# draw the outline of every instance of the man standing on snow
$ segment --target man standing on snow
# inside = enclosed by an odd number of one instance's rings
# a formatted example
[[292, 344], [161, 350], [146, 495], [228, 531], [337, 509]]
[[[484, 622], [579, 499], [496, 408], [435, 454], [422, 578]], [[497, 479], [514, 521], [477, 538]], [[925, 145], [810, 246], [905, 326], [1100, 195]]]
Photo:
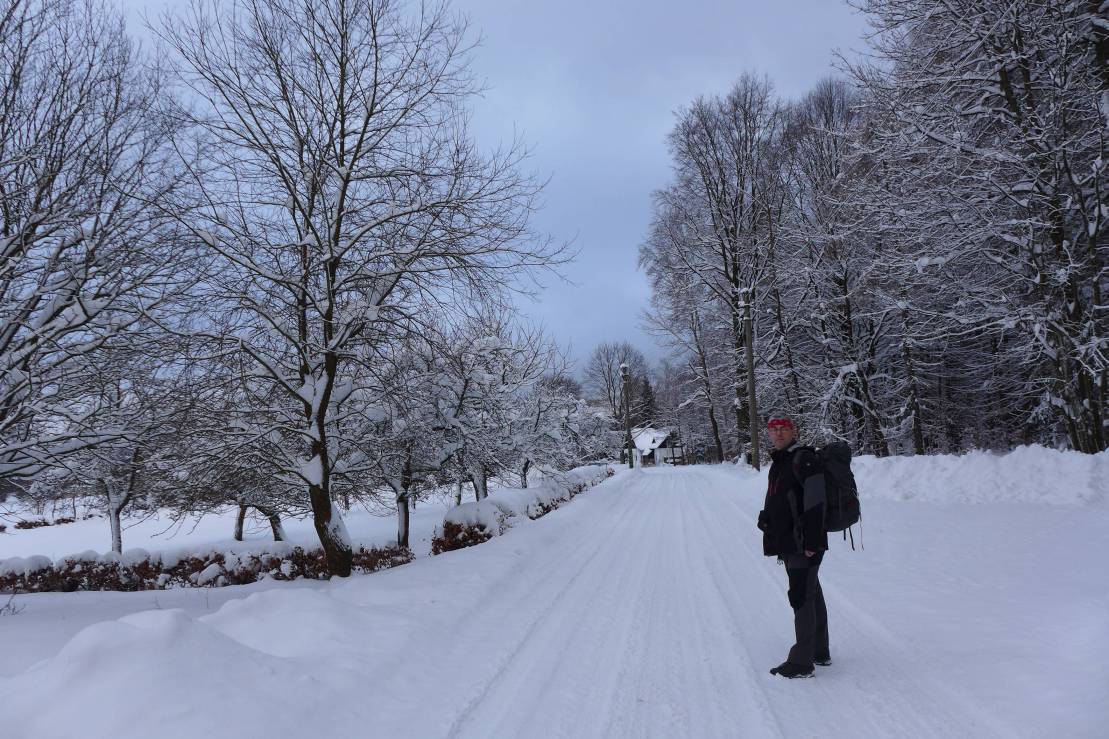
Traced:
[[793, 420], [785, 415], [775, 415], [769, 419], [768, 430], [773, 447], [768, 489], [763, 510], [759, 513], [758, 528], [764, 532], [764, 555], [777, 557], [785, 565], [788, 577], [788, 599], [794, 611], [796, 641], [784, 663], [769, 671], [788, 678], [813, 677], [815, 664], [830, 665], [830, 658], [826, 607], [818, 577], [819, 568], [828, 545], [824, 526], [825, 484], [819, 457], [812, 448], [799, 445]]

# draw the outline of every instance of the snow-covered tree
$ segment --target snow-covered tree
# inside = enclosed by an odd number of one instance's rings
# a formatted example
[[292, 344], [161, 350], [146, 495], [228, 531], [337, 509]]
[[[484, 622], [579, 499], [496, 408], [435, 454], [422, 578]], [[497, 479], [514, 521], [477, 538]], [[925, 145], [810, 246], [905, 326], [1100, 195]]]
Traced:
[[852, 69], [873, 110], [868, 151], [882, 172], [882, 229], [902, 231], [903, 255], [920, 270], [934, 272], [948, 303], [944, 309], [918, 304], [916, 294], [904, 298], [908, 313], [935, 321], [929, 339], [964, 344], [969, 337], [998, 364], [1016, 363], [1025, 373], [1019, 395], [1006, 400], [1025, 415], [1029, 396], [1039, 404], [1030, 410], [1076, 449], [1092, 453], [1107, 448], [1106, 423], [1109, 317], [1106, 307], [1109, 197], [1104, 183], [1109, 102], [1106, 37], [1109, 15], [1104, 3], [1049, 0], [997, 0], [953, 1], [867, 0], [858, 4], [875, 26], [874, 46], [881, 63]]
[[773, 319], [767, 323], [775, 345], [781, 347], [780, 357], [769, 362], [781, 379], [787, 409], [810, 417], [822, 428], [851, 439], [857, 449], [881, 455], [890, 453], [884, 430], [885, 418], [877, 386], [888, 371], [887, 313], [879, 290], [883, 257], [860, 217], [868, 212], [853, 207], [847, 194], [853, 187], [870, 187], [852, 157], [852, 146], [859, 127], [855, 92], [842, 80], [824, 79], [807, 96], [789, 108], [781, 156], [792, 194], [792, 203], [775, 249], [767, 255], [771, 263], [765, 301]]
[[[1094, 452], [1106, 448], [1106, 389], [1109, 385], [1106, 237], [1105, 143], [1109, 108], [1109, 10], [1097, 2], [858, 0], [874, 25], [875, 64], [845, 64], [854, 81], [825, 80], [799, 102], [780, 102], [764, 95], [700, 99], [682, 112], [670, 142], [676, 170], [673, 182], [655, 196], [654, 219], [639, 260], [652, 282], [653, 301], [648, 323], [698, 380], [696, 398], [708, 412], [705, 434], [721, 435], [713, 409], [714, 388], [739, 391], [737, 319], [744, 287], [751, 288], [755, 310], [754, 352], [759, 404], [793, 411], [812, 435], [844, 438], [869, 453], [947, 451], [1039, 441]], [[746, 77], [736, 89], [749, 94], [756, 89]], [[775, 112], [758, 126], [760, 110]]]
[[93, 356], [149, 325], [145, 316], [180, 291], [180, 261], [190, 250], [160, 206], [178, 185], [168, 143], [174, 126], [160, 109], [163, 98], [159, 74], [146, 70], [124, 31], [120, 13], [95, 0], [5, 0], [0, 10], [0, 476], [32, 475], [74, 453], [117, 438], [109, 425], [98, 420], [101, 411], [113, 413], [112, 400], [86, 392], [89, 374], [96, 374]]
[[104, 432], [99, 442], [57, 458], [52, 465], [37, 476], [32, 488], [32, 495], [54, 499], [74, 496], [103, 513], [109, 522], [111, 550], [122, 552], [122, 520], [124, 515], [151, 511], [176, 501], [177, 472], [183, 451], [184, 427], [188, 420], [192, 400], [188, 388], [191, 377], [171, 357], [159, 356], [156, 345], [134, 338], [130, 345], [113, 351], [99, 351], [95, 370], [84, 374], [84, 392], [98, 410], [96, 420]]
[[[781, 122], [780, 108], [768, 81], [744, 74], [725, 96], [699, 98], [681, 112], [668, 140], [673, 164], [673, 182], [655, 193], [653, 226], [640, 252], [642, 265], [654, 265], [656, 285], [660, 283], [659, 271], [682, 271], [699, 286], [710, 303], [712, 316], [726, 332], [727, 372], [719, 378], [731, 392], [735, 424], [732, 428], [739, 448], [749, 442], [752, 411], [748, 395], [747, 342], [744, 318], [747, 291], [756, 289], [765, 276], [767, 253], [773, 240], [783, 201], [773, 157]], [[682, 324], [695, 319], [687, 313], [679, 319]]]
[[188, 161], [203, 204], [188, 216], [218, 266], [206, 280], [211, 308], [229, 319], [225, 331], [204, 333], [224, 351], [248, 356], [238, 447], [253, 446], [267, 473], [304, 489], [332, 573], [349, 575], [352, 552], [334, 497], [344, 486], [357, 486], [362, 456], [356, 435], [383, 412], [372, 370], [376, 347], [395, 330], [405, 331], [423, 304], [493, 291], [517, 278], [524, 269], [552, 264], [558, 251], [527, 233], [527, 221], [539, 186], [519, 174], [520, 148], [484, 155], [478, 152], [465, 129], [464, 104], [476, 89], [467, 70], [468, 50], [465, 23], [443, 6], [406, 6], [384, 0], [329, 0], [309, 4], [287, 0], [259, 0], [242, 6], [198, 1], [181, 17], [167, 19], [160, 36], [175, 54], [180, 79], [197, 103], [182, 111], [198, 140]]
[[458, 326], [451, 333], [442, 372], [450, 390], [441, 402], [441, 413], [453, 427], [452, 438], [459, 444], [454, 459], [464, 480], [472, 483], [478, 500], [487, 496], [489, 479], [492, 475], [518, 474], [535, 461], [536, 451], [555, 413], [550, 397], [536, 391], [543, 379], [561, 366], [556, 348], [538, 329], [517, 324], [495, 311], [487, 311]]

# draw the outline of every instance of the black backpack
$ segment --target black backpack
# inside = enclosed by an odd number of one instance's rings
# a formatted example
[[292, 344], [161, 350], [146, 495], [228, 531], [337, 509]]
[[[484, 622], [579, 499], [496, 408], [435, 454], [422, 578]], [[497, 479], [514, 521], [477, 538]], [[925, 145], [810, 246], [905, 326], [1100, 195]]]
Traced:
[[[825, 517], [825, 529], [829, 532], [843, 532], [846, 540], [848, 529], [862, 519], [857, 485], [850, 466], [852, 453], [847, 443], [839, 441], [831, 443], [819, 449], [814, 449], [821, 463], [824, 474], [826, 494]], [[794, 468], [796, 473], [798, 465], [800, 449], [794, 459]], [[852, 533], [852, 547], [854, 547]]]

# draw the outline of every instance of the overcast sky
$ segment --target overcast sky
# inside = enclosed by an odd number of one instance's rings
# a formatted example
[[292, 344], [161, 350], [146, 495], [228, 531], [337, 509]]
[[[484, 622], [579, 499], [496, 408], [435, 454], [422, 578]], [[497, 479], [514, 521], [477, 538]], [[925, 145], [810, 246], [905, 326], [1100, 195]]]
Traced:
[[[781, 95], [797, 98], [832, 70], [833, 50], [861, 49], [865, 21], [842, 0], [686, 0], [680, 4], [670, 0], [453, 0], [453, 8], [467, 15], [483, 43], [475, 54], [473, 68], [489, 89], [473, 106], [474, 133], [482, 144], [494, 146], [519, 134], [532, 146], [534, 170], [550, 179], [536, 229], [561, 241], [572, 240], [580, 256], [563, 271], [572, 284], [552, 280], [536, 301], [521, 298], [519, 310], [546, 326], [581, 365], [599, 341], [628, 339], [654, 361], [663, 355], [639, 325], [650, 296], [645, 277], [636, 267], [639, 246], [649, 223], [650, 192], [667, 184], [670, 168], [664, 139], [674, 122], [674, 111], [699, 95], [723, 93], [744, 70], [768, 75]], [[166, 0], [120, 0], [138, 29], [140, 12], [156, 17]]]

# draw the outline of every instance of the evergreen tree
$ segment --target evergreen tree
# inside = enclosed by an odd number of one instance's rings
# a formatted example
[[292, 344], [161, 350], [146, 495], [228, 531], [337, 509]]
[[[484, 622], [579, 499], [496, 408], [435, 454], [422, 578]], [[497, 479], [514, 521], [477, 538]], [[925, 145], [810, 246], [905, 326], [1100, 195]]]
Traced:
[[650, 379], [645, 374], [636, 379], [636, 394], [635, 398], [637, 419], [638, 425], [648, 425], [658, 423], [658, 406]]

